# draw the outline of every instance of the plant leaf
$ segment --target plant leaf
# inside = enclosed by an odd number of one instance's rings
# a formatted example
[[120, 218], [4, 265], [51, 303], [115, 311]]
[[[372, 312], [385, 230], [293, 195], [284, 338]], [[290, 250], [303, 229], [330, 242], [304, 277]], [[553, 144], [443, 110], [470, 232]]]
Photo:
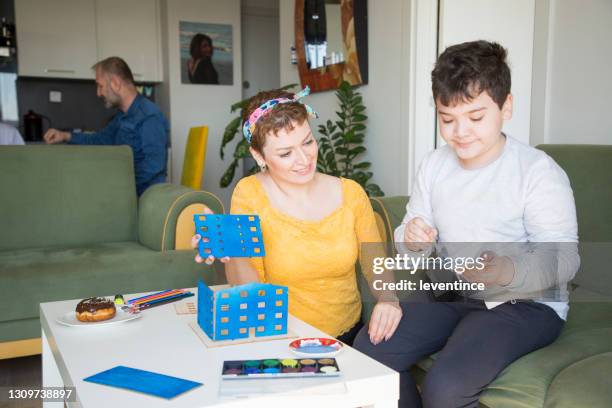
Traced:
[[334, 143], [334, 147], [338, 147], [344, 145], [345, 142], [344, 141], [342, 138], [337, 139]]
[[366, 148], [363, 146], [358, 146], [349, 150], [349, 154], [356, 156], [366, 151]]
[[223, 136], [222, 143], [220, 149], [220, 155], [221, 159], [224, 159], [224, 150], [225, 146], [233, 140], [238, 130], [240, 123], [240, 117], [235, 117], [226, 127]]
[[369, 162], [362, 162], [353, 165], [353, 168], [358, 169], [366, 169], [370, 167], [371, 165], [371, 163]]
[[235, 171], [238, 164], [238, 160], [234, 159], [228, 168], [224, 173], [220, 180], [220, 187], [223, 188], [228, 187], [231, 183], [234, 177]]
[[234, 153], [234, 158], [238, 159], [248, 157], [250, 153], [249, 152], [249, 145], [244, 138], [237, 145], [235, 150]]
[[365, 190], [369, 197], [377, 197], [384, 196], [384, 192], [381, 189], [377, 184], [370, 183], [365, 186]]

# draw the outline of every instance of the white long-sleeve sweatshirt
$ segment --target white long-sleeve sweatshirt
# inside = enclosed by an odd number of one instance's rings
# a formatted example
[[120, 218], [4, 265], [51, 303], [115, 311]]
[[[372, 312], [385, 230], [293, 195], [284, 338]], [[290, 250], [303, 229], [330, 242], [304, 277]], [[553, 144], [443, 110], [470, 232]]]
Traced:
[[[506, 137], [505, 145], [501, 154], [495, 161], [479, 169], [466, 169], [462, 167], [453, 149], [446, 145], [428, 154], [420, 165], [405, 216], [402, 223], [395, 231], [395, 240], [400, 254], [409, 252], [402, 243], [406, 223], [416, 217], [421, 217], [428, 225], [438, 229], [438, 243], [467, 242], [496, 243], [563, 243], [560, 250], [551, 250], [555, 245], [536, 245], [532, 249], [518, 256], [509, 256], [514, 263], [515, 275], [509, 286], [486, 289], [491, 293], [503, 291], [514, 293], [532, 293], [549, 289], [553, 286], [557, 293], [552, 302], [550, 298], [536, 300], [551, 306], [562, 319], [566, 319], [568, 310], [567, 297], [567, 284], [574, 276], [579, 267], [580, 261], [577, 248], [578, 235], [575, 205], [572, 191], [567, 175], [555, 161], [544, 152], [519, 142], [511, 137]], [[493, 307], [496, 303], [488, 302], [486, 306]]]

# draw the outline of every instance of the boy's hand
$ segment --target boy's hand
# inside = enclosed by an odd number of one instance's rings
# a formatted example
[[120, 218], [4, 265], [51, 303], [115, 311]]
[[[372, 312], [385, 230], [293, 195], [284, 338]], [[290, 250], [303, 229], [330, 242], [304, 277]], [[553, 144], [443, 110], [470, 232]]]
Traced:
[[514, 264], [510, 258], [506, 256], [498, 256], [494, 251], [486, 251], [481, 254], [481, 256], [484, 260], [485, 267], [481, 270], [474, 268], [465, 271], [463, 275], [468, 281], [478, 283], [484, 283], [486, 286], [495, 285], [505, 286], [511, 283], [515, 273]]
[[402, 310], [398, 302], [385, 302], [379, 301], [374, 308], [370, 321], [368, 329], [368, 333], [372, 344], [377, 345], [382, 341], [386, 341], [391, 338], [398, 326], [402, 317]]
[[[215, 259], [215, 257], [211, 255], [204, 260], [201, 256], [197, 253], [194, 260], [198, 263], [204, 262], [209, 265], [212, 265]], [[200, 239], [203, 239], [203, 242], [209, 242], [208, 238], [202, 238], [198, 233], [191, 238], [191, 244], [192, 248], [197, 249]], [[206, 205], [203, 212], [205, 214], [214, 214], [212, 210], [211, 211]], [[230, 261], [230, 257], [224, 257], [220, 258], [221, 262], [226, 263]]]
[[430, 226], [420, 217], [415, 217], [409, 221], [406, 225], [404, 233], [404, 242], [410, 251], [417, 252], [429, 249], [431, 243], [435, 242], [438, 236], [438, 230]]

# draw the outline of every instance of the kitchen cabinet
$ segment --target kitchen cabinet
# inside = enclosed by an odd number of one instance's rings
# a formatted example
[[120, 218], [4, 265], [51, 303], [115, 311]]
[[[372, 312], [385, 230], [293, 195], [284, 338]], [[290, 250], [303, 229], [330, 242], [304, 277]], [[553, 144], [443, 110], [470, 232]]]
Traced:
[[95, 22], [95, 5], [93, 0], [15, 0], [15, 14], [18, 56], [18, 75], [25, 76], [92, 79], [95, 75], [90, 69], [97, 59]]
[[95, 73], [90, 69], [97, 61], [110, 56], [119, 56], [126, 60], [133, 72], [135, 80], [139, 82], [161, 82], [163, 77], [161, 59], [160, 7], [159, 0], [21, 0], [15, 0], [16, 25], [18, 49], [18, 74], [24, 76], [87, 79], [94, 79]]
[[119, 56], [126, 60], [132, 71], [136, 81], [149, 82], [162, 82], [161, 61], [161, 41], [159, 7], [159, 0], [95, 0], [97, 39], [97, 54], [98, 60], [111, 56]]

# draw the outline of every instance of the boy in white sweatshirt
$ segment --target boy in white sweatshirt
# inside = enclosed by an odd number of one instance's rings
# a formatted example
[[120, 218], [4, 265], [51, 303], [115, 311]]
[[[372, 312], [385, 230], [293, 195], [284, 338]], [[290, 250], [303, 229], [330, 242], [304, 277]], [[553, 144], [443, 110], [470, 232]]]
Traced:
[[[544, 152], [523, 144], [501, 132], [503, 122], [512, 118], [511, 75], [506, 60], [506, 50], [498, 44], [484, 41], [476, 41], [448, 47], [440, 56], [432, 73], [432, 90], [437, 109], [440, 133], [447, 144], [429, 154], [421, 164], [403, 222], [395, 231], [396, 245], [400, 253], [429, 254], [442, 245], [456, 250], [452, 243], [481, 243], [497, 250], [489, 251], [485, 268], [466, 271], [460, 279], [485, 284], [486, 289], [479, 293], [457, 294], [451, 302], [442, 302], [429, 293], [425, 301], [414, 301], [403, 304], [403, 317], [393, 337], [375, 345], [363, 330], [355, 339], [355, 347], [400, 372], [400, 407], [476, 407], [482, 392], [506, 366], [525, 354], [550, 344], [559, 334], [568, 311], [566, 286], [579, 268], [577, 225], [573, 194], [566, 173]], [[426, 376], [419, 394], [409, 369], [421, 359], [435, 352], [439, 354]]]

